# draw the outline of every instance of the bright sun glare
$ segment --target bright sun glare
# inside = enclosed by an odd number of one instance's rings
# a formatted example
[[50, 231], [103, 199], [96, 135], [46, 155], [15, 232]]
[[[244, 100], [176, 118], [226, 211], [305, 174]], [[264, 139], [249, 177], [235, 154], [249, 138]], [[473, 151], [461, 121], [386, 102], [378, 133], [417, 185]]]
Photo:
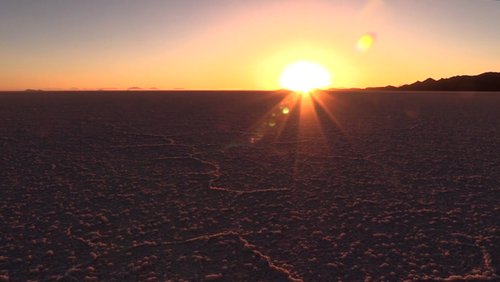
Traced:
[[330, 86], [331, 82], [331, 78], [330, 74], [328, 70], [322, 66], [316, 63], [308, 61], [299, 61], [290, 64], [286, 66], [280, 78], [280, 84], [283, 88], [303, 93], [307, 93], [311, 91], [311, 90], [324, 88]]

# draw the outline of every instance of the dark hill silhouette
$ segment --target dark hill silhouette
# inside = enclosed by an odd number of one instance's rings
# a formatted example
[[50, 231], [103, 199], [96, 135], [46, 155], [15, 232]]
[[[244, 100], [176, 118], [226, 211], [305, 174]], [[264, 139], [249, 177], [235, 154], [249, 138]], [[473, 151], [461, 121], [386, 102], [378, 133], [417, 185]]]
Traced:
[[500, 72], [488, 72], [474, 76], [465, 75], [450, 77], [452, 78], [444, 78], [437, 80], [430, 78], [423, 81], [418, 81], [412, 84], [408, 84], [397, 87], [392, 86], [367, 88], [367, 90], [395, 90], [418, 91], [500, 91]]

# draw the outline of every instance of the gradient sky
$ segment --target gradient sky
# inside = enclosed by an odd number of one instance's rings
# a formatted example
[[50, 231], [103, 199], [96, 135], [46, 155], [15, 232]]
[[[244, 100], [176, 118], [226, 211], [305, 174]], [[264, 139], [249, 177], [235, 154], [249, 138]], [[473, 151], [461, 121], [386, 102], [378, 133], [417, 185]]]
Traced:
[[[133, 86], [164, 89], [180, 88], [193, 89], [279, 89], [279, 77], [285, 65], [303, 59], [316, 61], [332, 71], [334, 87], [361, 87], [405, 84], [430, 77], [439, 78], [462, 74], [477, 74], [488, 71], [500, 71], [500, 1], [490, 0], [297, 0], [141, 0], [0, 0], [0, 90], [20, 90], [28, 88], [59, 89], [71, 89], [128, 88]], [[364, 34], [372, 34], [375, 40], [371, 47], [363, 51], [355, 47], [358, 41]]]

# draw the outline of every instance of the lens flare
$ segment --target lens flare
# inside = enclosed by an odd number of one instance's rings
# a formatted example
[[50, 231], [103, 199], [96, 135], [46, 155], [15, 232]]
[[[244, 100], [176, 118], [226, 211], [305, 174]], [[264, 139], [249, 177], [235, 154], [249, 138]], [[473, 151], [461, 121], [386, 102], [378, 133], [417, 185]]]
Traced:
[[361, 52], [365, 52], [369, 50], [373, 45], [375, 41], [375, 37], [373, 34], [369, 33], [362, 36], [361, 36], [357, 43], [357, 49]]

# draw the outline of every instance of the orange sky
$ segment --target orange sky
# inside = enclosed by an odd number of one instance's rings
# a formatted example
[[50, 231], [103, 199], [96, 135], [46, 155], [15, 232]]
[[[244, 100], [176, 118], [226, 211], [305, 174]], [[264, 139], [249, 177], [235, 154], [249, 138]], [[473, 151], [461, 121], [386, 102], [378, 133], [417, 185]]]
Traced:
[[[121, 1], [111, 0], [105, 4], [99, 1], [71, 1], [67, 3], [51, 0], [28, 6], [21, 1], [7, 1], [0, 9], [0, 34], [2, 63], [0, 67], [0, 90], [20, 90], [28, 88], [87, 89], [112, 88], [126, 89], [133, 86], [163, 89], [181, 88], [190, 89], [279, 89], [279, 77], [286, 65], [297, 60], [312, 60], [329, 69], [332, 75], [333, 87], [358, 87], [396, 85], [422, 80], [428, 77], [439, 78], [462, 74], [477, 74], [487, 71], [498, 71], [500, 66], [500, 40], [497, 29], [500, 24], [500, 2], [453, 0], [431, 1], [336, 0], [328, 1], [244, 1], [224, 0], [203, 2], [191, 1]], [[373, 44], [360, 49], [357, 41], [365, 34], [373, 35]]]

